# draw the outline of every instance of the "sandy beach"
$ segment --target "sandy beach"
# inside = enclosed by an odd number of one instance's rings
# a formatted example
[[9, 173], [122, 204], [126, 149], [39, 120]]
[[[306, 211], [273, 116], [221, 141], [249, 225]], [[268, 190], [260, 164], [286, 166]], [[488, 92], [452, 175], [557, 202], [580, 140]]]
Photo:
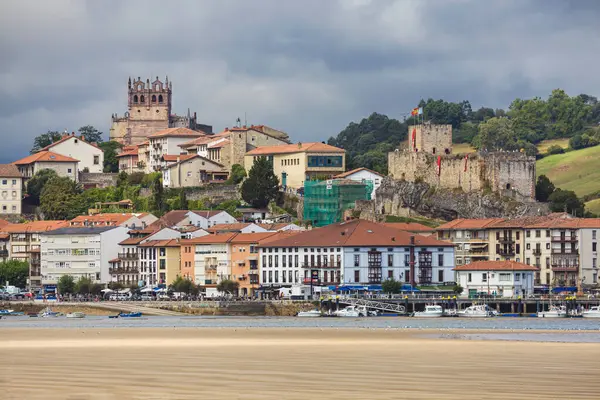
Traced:
[[129, 328], [117, 329], [27, 329], [8, 328], [0, 331], [0, 388], [3, 399], [216, 399], [479, 399], [597, 399], [600, 387], [597, 375], [600, 345], [588, 343], [552, 343], [458, 340], [423, 338], [423, 331], [349, 329], [233, 329]]

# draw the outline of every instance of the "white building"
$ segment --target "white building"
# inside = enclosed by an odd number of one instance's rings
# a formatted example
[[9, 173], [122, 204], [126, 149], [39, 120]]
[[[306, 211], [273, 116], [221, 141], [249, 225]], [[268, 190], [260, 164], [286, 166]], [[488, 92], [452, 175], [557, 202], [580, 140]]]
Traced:
[[219, 210], [193, 210], [186, 213], [189, 219], [189, 223], [198, 227], [205, 229], [221, 224], [230, 224], [237, 223], [237, 220], [235, 218], [225, 211]]
[[535, 273], [538, 269], [537, 267], [528, 265], [514, 261], [504, 260], [506, 261], [480, 261], [455, 267], [458, 284], [464, 289], [460, 297], [473, 297], [478, 293], [482, 293], [506, 297], [512, 297], [519, 296], [524, 297], [533, 294]]
[[102, 173], [104, 165], [104, 152], [96, 144], [85, 141], [83, 136], [77, 137], [74, 132], [70, 135], [65, 135], [59, 140], [40, 150], [41, 151], [50, 151], [65, 156], [79, 160], [78, 170], [84, 172], [87, 168], [87, 172], [94, 173]]
[[10, 164], [0, 164], [0, 215], [5, 214], [21, 214], [23, 193], [23, 178], [16, 165]]
[[160, 171], [162, 162], [162, 157], [166, 155], [177, 155], [181, 153], [180, 145], [191, 140], [203, 136], [207, 136], [203, 133], [186, 128], [168, 128], [153, 134], [148, 137], [149, 142], [148, 146], [149, 152], [149, 168], [153, 171]]
[[384, 175], [366, 168], [362, 167], [349, 171], [345, 172], [334, 177], [336, 178], [345, 179], [361, 182], [366, 181], [371, 181], [373, 184], [373, 189], [371, 195], [371, 199], [375, 199], [375, 192], [380, 186], [384, 177]]
[[407, 283], [424, 285], [454, 282], [454, 254], [452, 244], [428, 237], [407, 233], [381, 224], [363, 220], [352, 220], [298, 233], [285, 238], [260, 245], [261, 269], [261, 284], [267, 286], [294, 285], [298, 283], [325, 285], [355, 284], [364, 285], [379, 285], [384, 281], [391, 278]]
[[579, 235], [578, 239], [579, 243], [580, 275], [583, 285], [594, 285], [598, 284], [598, 268], [599, 246], [598, 244], [600, 235], [600, 219], [595, 218], [591, 219], [581, 219], [578, 221], [579, 229]]
[[231, 247], [229, 243], [238, 233], [218, 233], [189, 240], [184, 243], [189, 245], [193, 245], [195, 254], [194, 259], [194, 281], [198, 284], [208, 287], [214, 287], [222, 280], [227, 279], [231, 279]]
[[38, 172], [44, 169], [52, 169], [61, 177], [67, 177], [77, 182], [78, 180], [78, 168], [79, 160], [73, 158], [49, 151], [41, 151], [11, 163], [17, 166], [24, 179], [28, 179], [32, 177]]
[[109, 261], [117, 256], [119, 249], [119, 243], [128, 237], [127, 228], [110, 226], [102, 227], [67, 227], [41, 233], [41, 267], [42, 285], [55, 285], [62, 275], [70, 275], [76, 280], [82, 277], [87, 277], [98, 283], [106, 283], [110, 282], [109, 267]]

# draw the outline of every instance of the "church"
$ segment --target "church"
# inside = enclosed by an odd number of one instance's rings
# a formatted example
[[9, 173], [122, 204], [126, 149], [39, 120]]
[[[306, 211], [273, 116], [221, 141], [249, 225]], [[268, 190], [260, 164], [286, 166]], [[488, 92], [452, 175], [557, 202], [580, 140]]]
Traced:
[[164, 82], [160, 81], [158, 77], [152, 83], [148, 78], [145, 83], [140, 77], [135, 80], [128, 79], [128, 110], [124, 116], [112, 115], [112, 124], [110, 130], [110, 140], [116, 141], [124, 145], [137, 145], [147, 140], [149, 135], [168, 128], [178, 128], [182, 127], [206, 133], [213, 134], [211, 125], [197, 124], [196, 113], [190, 114], [189, 108], [186, 116], [179, 116], [172, 113], [172, 85], [167, 76]]

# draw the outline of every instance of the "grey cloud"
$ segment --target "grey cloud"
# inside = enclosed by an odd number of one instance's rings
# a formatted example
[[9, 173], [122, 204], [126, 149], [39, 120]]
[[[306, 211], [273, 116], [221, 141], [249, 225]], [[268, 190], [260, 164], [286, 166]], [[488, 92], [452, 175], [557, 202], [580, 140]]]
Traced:
[[600, 51], [598, 20], [600, 9], [597, 1], [527, 0], [334, 0], [174, 1], [138, 1], [16, 0], [3, 2], [0, 23], [0, 136], [12, 139], [0, 148], [0, 162], [8, 162], [27, 154], [34, 136], [50, 129], [74, 129], [89, 123], [108, 133], [110, 113], [126, 111], [126, 84], [128, 76], [147, 78], [170, 76], [174, 86], [174, 112], [185, 113], [188, 107], [197, 112], [201, 121], [221, 129], [247, 114], [249, 123], [265, 123], [289, 132], [295, 140], [324, 140], [340, 131], [349, 122], [379, 111], [398, 118], [423, 98], [444, 98], [451, 101], [470, 100], [473, 106], [506, 107], [514, 97], [546, 96], [553, 88], [561, 87], [571, 94], [583, 92], [599, 96], [600, 80], [595, 69]]

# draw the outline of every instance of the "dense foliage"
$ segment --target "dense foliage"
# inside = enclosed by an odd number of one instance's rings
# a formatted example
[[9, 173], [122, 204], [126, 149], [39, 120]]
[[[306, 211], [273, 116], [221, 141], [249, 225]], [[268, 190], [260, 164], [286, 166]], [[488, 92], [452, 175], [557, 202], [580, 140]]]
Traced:
[[57, 173], [51, 169], [44, 169], [37, 172], [27, 183], [27, 193], [29, 196], [29, 200], [32, 204], [39, 205], [40, 203], [40, 197], [42, 190], [46, 184], [51, 178], [58, 177]]
[[231, 172], [229, 177], [227, 181], [228, 184], [238, 184], [243, 181], [244, 178], [246, 178], [247, 174], [243, 166], [239, 164], [233, 164], [231, 168]]
[[0, 263], [0, 285], [5, 285], [7, 281], [9, 285], [15, 286], [21, 288], [25, 288], [29, 274], [29, 265], [26, 261], [22, 261], [14, 259], [12, 259]]
[[239, 283], [235, 281], [225, 279], [218, 283], [216, 288], [218, 292], [229, 294], [233, 294], [236, 293], [239, 287]]
[[[453, 143], [469, 143], [480, 150], [522, 150], [533, 156], [537, 151], [534, 145], [546, 139], [571, 138], [571, 147], [575, 149], [600, 144], [600, 104], [596, 97], [583, 94], [571, 98], [562, 89], [555, 89], [546, 100], [540, 98], [526, 99], [515, 99], [506, 110], [482, 107], [474, 112], [468, 100], [456, 103], [440, 100], [422, 100], [418, 105], [423, 108], [425, 121], [438, 124], [451, 124], [453, 128]], [[358, 123], [351, 123], [335, 137], [329, 139], [328, 144], [343, 148], [347, 151], [347, 169], [366, 167], [387, 174], [387, 153], [398, 147], [407, 137], [408, 126], [415, 122], [414, 116], [401, 121], [374, 113]]]
[[170, 286], [169, 289], [175, 292], [180, 292], [192, 295], [197, 295], [199, 292], [199, 287], [192, 282], [191, 280], [187, 279], [177, 276]]
[[33, 154], [39, 151], [43, 148], [61, 139], [62, 135], [59, 131], [47, 131], [47, 133], [42, 134], [34, 138], [34, 143], [30, 153]]
[[74, 279], [71, 275], [62, 275], [59, 279], [57, 283], [57, 285], [58, 293], [62, 295], [71, 294], [75, 292], [75, 289], [76, 285]]
[[54, 176], [48, 180], [41, 192], [40, 199], [40, 208], [46, 219], [52, 219], [56, 220], [71, 219], [79, 215], [84, 214], [86, 210], [82, 206], [79, 195], [82, 194], [82, 187], [67, 177], [62, 177]]
[[117, 142], [113, 141], [99, 143], [98, 145], [104, 152], [104, 166], [103, 171], [106, 173], [115, 173], [119, 172], [118, 160], [117, 156], [118, 152], [123, 146]]
[[401, 292], [403, 285], [403, 283], [392, 278], [391, 278], [383, 282], [382, 283], [382, 289], [384, 293], [393, 294], [397, 294]]
[[555, 185], [550, 181], [548, 177], [544, 175], [540, 175], [537, 179], [535, 191], [536, 193], [536, 200], [543, 202], [547, 202], [550, 196], [555, 190]]
[[278, 193], [279, 181], [273, 170], [271, 163], [266, 157], [258, 157], [250, 170], [247, 179], [243, 182], [241, 190], [244, 201], [256, 208], [264, 208], [273, 200], [277, 197]]

